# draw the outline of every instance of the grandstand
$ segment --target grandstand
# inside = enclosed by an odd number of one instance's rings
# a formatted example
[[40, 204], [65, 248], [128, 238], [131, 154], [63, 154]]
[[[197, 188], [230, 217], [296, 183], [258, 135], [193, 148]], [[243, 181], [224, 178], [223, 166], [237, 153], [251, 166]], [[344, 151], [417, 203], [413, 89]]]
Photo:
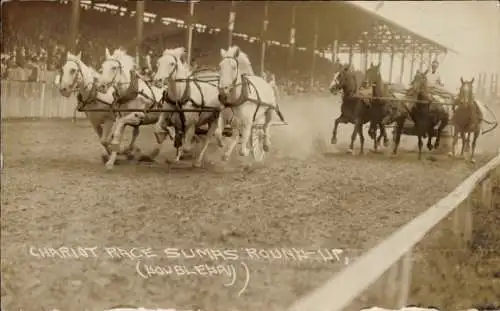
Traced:
[[[14, 80], [51, 80], [54, 75], [49, 73], [59, 68], [68, 48], [68, 39], [70, 35], [71, 15], [71, 4], [67, 1], [37, 2], [10, 2], [4, 5], [4, 12], [6, 19], [4, 31], [4, 43], [2, 47], [2, 77]], [[95, 4], [91, 5], [90, 1], [81, 1], [80, 23], [75, 49], [82, 52], [84, 62], [96, 68], [103, 61], [105, 47], [112, 49], [120, 47], [133, 51], [135, 47], [135, 13], [127, 8], [108, 4]], [[153, 58], [160, 55], [165, 48], [185, 45], [185, 25], [183, 21], [173, 18], [161, 18], [153, 19], [156, 15], [145, 12], [144, 38], [141, 50], [152, 54]], [[219, 49], [226, 44], [226, 38], [220, 28], [203, 26], [196, 24], [193, 42], [192, 62], [199, 66], [215, 67], [219, 59]], [[268, 70], [274, 72], [278, 78], [283, 77], [286, 69], [286, 47], [276, 42], [267, 49]], [[292, 80], [304, 85], [299, 89], [306, 89], [308, 80], [310, 57], [304, 48], [299, 48], [295, 54], [293, 76]], [[233, 43], [242, 47], [249, 55], [251, 59], [259, 60], [260, 46], [255, 43], [256, 38], [236, 33], [233, 36]], [[319, 85], [326, 85], [330, 74], [331, 61], [323, 57], [319, 57], [317, 80]]]

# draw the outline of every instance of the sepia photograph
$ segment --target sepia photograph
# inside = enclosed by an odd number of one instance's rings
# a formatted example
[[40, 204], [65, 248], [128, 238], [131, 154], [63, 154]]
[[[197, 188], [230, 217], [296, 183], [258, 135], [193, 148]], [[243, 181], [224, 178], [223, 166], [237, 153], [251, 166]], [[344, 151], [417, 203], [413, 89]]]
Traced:
[[477, 311], [500, 310], [500, 0], [425, 1], [117, 0], [1, 0], [1, 236], [1, 311]]

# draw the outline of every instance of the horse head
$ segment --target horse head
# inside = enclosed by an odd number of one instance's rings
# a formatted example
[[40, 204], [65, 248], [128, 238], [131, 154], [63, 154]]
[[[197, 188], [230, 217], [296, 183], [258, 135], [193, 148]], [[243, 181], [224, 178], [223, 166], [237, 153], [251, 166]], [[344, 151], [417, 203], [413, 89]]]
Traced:
[[242, 52], [238, 46], [231, 46], [227, 51], [221, 48], [220, 52], [222, 59], [219, 65], [219, 93], [222, 98], [227, 98], [230, 94], [240, 83], [242, 75], [246, 74], [253, 75], [253, 71], [248, 56], [243, 52]]
[[351, 69], [350, 71], [350, 66], [347, 65], [341, 70], [336, 74], [335, 82], [332, 85], [331, 89], [335, 90], [337, 91], [341, 89], [344, 91], [344, 95], [349, 95], [357, 90], [356, 74]]
[[88, 80], [88, 74], [87, 77], [84, 73], [84, 66], [81, 60], [81, 51], [77, 56], [67, 51], [67, 59], [65, 64], [61, 67], [60, 72], [58, 76], [55, 81], [57, 86], [59, 87], [59, 91], [63, 96], [68, 97], [73, 93], [79, 90], [82, 84], [84, 84], [86, 79]]
[[427, 78], [427, 74], [429, 70], [427, 70], [424, 72], [417, 71], [413, 80], [410, 85], [410, 93], [416, 95], [417, 99], [421, 99], [425, 100], [429, 99], [428, 82]]
[[131, 78], [130, 73], [135, 67], [135, 62], [134, 58], [121, 49], [116, 49], [111, 56], [108, 49], [106, 47], [105, 54], [105, 59], [101, 66], [101, 73], [97, 80], [97, 84], [99, 91], [105, 92], [110, 87], [114, 87], [120, 89], [118, 90], [127, 88]]
[[458, 96], [458, 103], [459, 105], [463, 105], [466, 107], [470, 107], [474, 102], [473, 89], [473, 85], [475, 78], [473, 78], [469, 81], [463, 80], [462, 76], [460, 79], [461, 84]]
[[169, 82], [174, 82], [181, 71], [185, 72], [188, 70], [186, 62], [185, 51], [185, 47], [179, 47], [174, 49], [166, 49], [158, 60], [157, 63], [157, 70], [154, 76], [154, 84], [159, 88], [163, 87]]

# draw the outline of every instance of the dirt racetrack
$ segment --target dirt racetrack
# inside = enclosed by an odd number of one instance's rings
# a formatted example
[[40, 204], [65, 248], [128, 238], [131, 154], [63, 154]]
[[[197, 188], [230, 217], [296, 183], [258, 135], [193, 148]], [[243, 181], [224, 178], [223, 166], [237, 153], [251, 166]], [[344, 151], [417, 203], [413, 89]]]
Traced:
[[[87, 121], [7, 121], [2, 124], [4, 163], [2, 174], [2, 310], [99, 310], [119, 306], [131, 306], [153, 308], [200, 308], [204, 310], [282, 310], [300, 296], [318, 286], [355, 258], [441, 198], [488, 159], [482, 155], [474, 165], [440, 156], [419, 162], [413, 152], [402, 152], [396, 159], [380, 153], [354, 157], [344, 153], [352, 125], [343, 125], [339, 130], [339, 144], [336, 148], [329, 145], [332, 122], [339, 106], [329, 97], [284, 99], [281, 107], [290, 125], [274, 129], [272, 150], [263, 163], [254, 163], [235, 154], [230, 163], [224, 166], [216, 149], [211, 150], [211, 162], [201, 169], [193, 169], [187, 164], [170, 166], [163, 164], [165, 156], [173, 157], [171, 143], [166, 144], [157, 165], [123, 163], [110, 172], [105, 171], [99, 157], [101, 148]], [[143, 278], [138, 274], [155, 267], [164, 273], [175, 264], [190, 267], [201, 264], [216, 265], [205, 252], [202, 260], [166, 258], [165, 248], [195, 248], [237, 250], [240, 257], [218, 262], [221, 266], [215, 276], [181, 273]], [[305, 249], [319, 253], [318, 249], [343, 249], [344, 253], [330, 260], [324, 257], [298, 262], [250, 257], [245, 248], [267, 249], [292, 247]], [[63, 247], [94, 247], [96, 258], [87, 250], [87, 258], [39, 258], [44, 249]], [[109, 254], [111, 247], [131, 251], [132, 248], [151, 248], [154, 258], [129, 259], [127, 255]], [[142, 130], [138, 144], [147, 151], [154, 136], [150, 127]], [[248, 266], [250, 276], [247, 288], [239, 295], [247, 280], [242, 262]], [[412, 149], [416, 139], [407, 138], [406, 149]], [[236, 278], [232, 286], [225, 286], [235, 273]], [[498, 149], [484, 144], [483, 150]]]

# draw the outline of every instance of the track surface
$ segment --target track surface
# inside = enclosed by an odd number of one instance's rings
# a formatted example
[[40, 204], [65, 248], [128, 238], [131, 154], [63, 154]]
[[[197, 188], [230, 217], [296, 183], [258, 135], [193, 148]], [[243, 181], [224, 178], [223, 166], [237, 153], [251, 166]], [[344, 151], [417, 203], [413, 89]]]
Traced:
[[[188, 163], [170, 167], [163, 163], [164, 158], [174, 156], [169, 142], [155, 165], [125, 163], [106, 173], [99, 157], [101, 150], [94, 134], [86, 121], [9, 121], [2, 124], [4, 161], [2, 176], [2, 310], [39, 310], [51, 308], [62, 310], [99, 310], [119, 306], [141, 306], [151, 308], [183, 308], [196, 307], [207, 310], [281, 310], [297, 298], [319, 285], [344, 266], [346, 256], [351, 261], [449, 192], [485, 160], [481, 158], [475, 166], [438, 156], [436, 161], [417, 161], [415, 153], [403, 152], [397, 159], [381, 154], [353, 156], [344, 152], [352, 126], [340, 126], [338, 147], [328, 146], [333, 118], [339, 109], [329, 98], [284, 100], [282, 109], [290, 125], [274, 130], [272, 151], [263, 163], [255, 164], [236, 155], [226, 166], [220, 162], [220, 152], [212, 148], [210, 162], [202, 169], [192, 169]], [[237, 274], [234, 286], [223, 287], [231, 279], [226, 276], [155, 276], [148, 279], [141, 278], [135, 270], [136, 260], [111, 258], [104, 252], [104, 247], [151, 248], [159, 257], [140, 261], [155, 265], [194, 265], [199, 263], [166, 259], [162, 250], [166, 248], [217, 248], [221, 249], [266, 248], [345, 249], [341, 262], [304, 261], [300, 264], [260, 261], [243, 259], [250, 271], [249, 287], [238, 297], [238, 292], [244, 287], [245, 275], [240, 261], [218, 262], [225, 265], [233, 264]], [[30, 256], [29, 247], [62, 247], [97, 247], [98, 258], [62, 259]], [[147, 151], [153, 138], [151, 127], [141, 130], [139, 145]]]

